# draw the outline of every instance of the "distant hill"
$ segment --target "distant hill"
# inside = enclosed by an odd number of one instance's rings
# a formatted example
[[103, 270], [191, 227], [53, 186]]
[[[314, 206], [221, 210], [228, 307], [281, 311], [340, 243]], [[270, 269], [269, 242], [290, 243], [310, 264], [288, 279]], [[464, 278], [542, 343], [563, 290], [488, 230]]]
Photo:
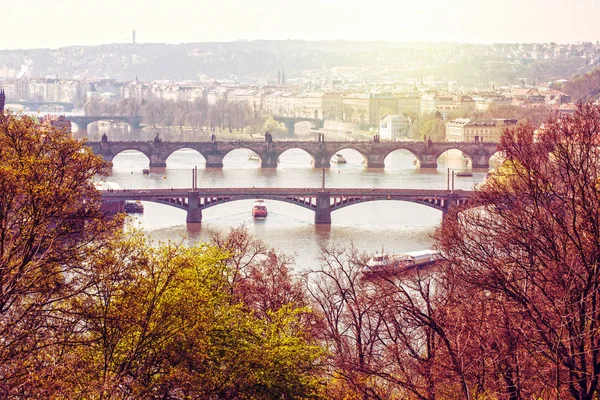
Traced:
[[571, 96], [571, 99], [576, 102], [582, 101], [583, 102], [596, 100], [600, 95], [600, 67], [586, 74], [575, 77], [560, 85], [560, 89]]
[[[259, 41], [213, 43], [162, 44], [158, 43], [136, 44], [111, 44], [96, 46], [73, 46], [54, 49], [0, 50], [0, 72], [5, 66], [19, 72], [26, 68], [33, 77], [58, 76], [62, 78], [115, 78], [119, 80], [133, 80], [136, 76], [142, 80], [197, 80], [201, 78], [229, 79], [247, 83], [275, 80], [279, 70], [284, 70], [287, 78], [299, 78], [317, 83], [331, 79], [357, 83], [403, 82], [409, 79], [419, 80], [430, 75], [437, 80], [454, 81], [460, 86], [490, 87], [494, 85], [514, 84], [525, 78], [529, 84], [568, 77], [586, 67], [591, 62], [579, 53], [564, 50], [557, 59], [544, 59], [539, 57], [540, 51], [533, 51], [536, 45], [479, 45], [455, 43], [415, 43], [288, 40], [284, 41]], [[595, 57], [593, 50], [584, 50], [588, 53]]]

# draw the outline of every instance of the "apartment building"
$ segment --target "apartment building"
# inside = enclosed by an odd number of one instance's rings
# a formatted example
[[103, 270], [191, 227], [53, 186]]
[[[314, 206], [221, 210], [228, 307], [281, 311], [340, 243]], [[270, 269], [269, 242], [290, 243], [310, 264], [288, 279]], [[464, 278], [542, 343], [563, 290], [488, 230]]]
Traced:
[[385, 140], [390, 140], [394, 141], [400, 139], [408, 137], [409, 132], [410, 128], [410, 119], [401, 115], [386, 115], [381, 119], [379, 127], [379, 131], [380, 139]]
[[517, 125], [517, 119], [480, 119], [458, 118], [446, 123], [446, 141], [451, 142], [491, 142], [495, 143], [500, 141], [501, 136], [505, 128]]

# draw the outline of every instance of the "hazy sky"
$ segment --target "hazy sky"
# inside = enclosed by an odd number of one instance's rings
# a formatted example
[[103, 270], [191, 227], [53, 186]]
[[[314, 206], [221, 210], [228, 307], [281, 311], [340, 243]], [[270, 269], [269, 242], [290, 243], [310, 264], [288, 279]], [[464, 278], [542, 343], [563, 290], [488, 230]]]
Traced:
[[21, 0], [0, 0], [0, 9], [3, 15], [0, 25], [0, 48], [25, 48], [131, 42], [131, 30], [136, 29], [137, 42], [162, 42], [169, 43], [266, 39], [292, 39], [321, 40], [332, 39], [410, 41], [452, 41], [478, 43], [509, 42], [567, 42], [600, 40], [600, 0], [323, 0]]

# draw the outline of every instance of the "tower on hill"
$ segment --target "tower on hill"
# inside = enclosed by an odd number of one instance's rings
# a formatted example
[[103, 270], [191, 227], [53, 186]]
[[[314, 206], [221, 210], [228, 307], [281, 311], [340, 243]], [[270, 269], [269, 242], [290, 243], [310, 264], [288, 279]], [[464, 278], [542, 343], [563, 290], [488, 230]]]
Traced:
[[5, 97], [6, 99], [5, 93], [3, 88], [0, 88], [0, 112], [1, 114], [4, 110], [5, 104]]

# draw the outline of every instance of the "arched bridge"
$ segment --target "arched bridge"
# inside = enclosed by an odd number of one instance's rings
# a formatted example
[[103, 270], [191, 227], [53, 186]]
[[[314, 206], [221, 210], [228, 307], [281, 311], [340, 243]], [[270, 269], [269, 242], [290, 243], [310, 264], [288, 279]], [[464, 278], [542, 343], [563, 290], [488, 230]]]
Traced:
[[287, 129], [289, 134], [294, 134], [295, 130], [295, 124], [299, 122], [310, 122], [313, 128], [323, 128], [324, 124], [324, 120], [316, 118], [289, 117], [273, 116], [274, 120], [284, 123]]
[[73, 103], [65, 102], [45, 102], [23, 101], [9, 101], [8, 104], [20, 105], [26, 107], [30, 111], [34, 111], [53, 110], [70, 112], [74, 110], [75, 107]]
[[70, 116], [66, 117], [69, 121], [77, 125], [80, 133], [87, 131], [88, 125], [91, 123], [101, 121], [114, 121], [123, 122], [129, 125], [132, 130], [137, 130], [141, 129], [142, 117], [138, 116], [130, 116], [108, 115], [97, 116], [85, 115], [80, 116]]
[[149, 201], [176, 207], [187, 211], [186, 221], [199, 223], [202, 219], [202, 210], [217, 205], [237, 200], [252, 199], [265, 199], [281, 201], [294, 204], [315, 211], [315, 223], [324, 224], [331, 224], [331, 212], [344, 207], [369, 201], [388, 200], [399, 200], [420, 204], [440, 210], [445, 215], [451, 206], [466, 204], [474, 192], [459, 190], [455, 191], [441, 190], [362, 188], [330, 188], [324, 189], [314, 188], [203, 188], [201, 189], [152, 189], [130, 190], [101, 190], [103, 202], [108, 203], [123, 202], [127, 200], [138, 200]]
[[318, 168], [325, 168], [330, 167], [330, 161], [332, 156], [341, 150], [352, 149], [360, 153], [364, 158], [366, 167], [381, 168], [385, 166], [384, 161], [387, 155], [396, 150], [403, 149], [412, 153], [418, 160], [420, 167], [427, 168], [437, 168], [437, 160], [440, 155], [449, 150], [456, 149], [461, 151], [471, 159], [473, 168], [488, 168], [490, 158], [497, 150], [497, 143], [468, 142], [385, 142], [363, 141], [333, 141], [329, 142], [319, 141], [225, 141], [171, 142], [159, 140], [149, 141], [114, 141], [104, 140], [100, 142], [89, 142], [88, 144], [95, 153], [110, 161], [118, 154], [127, 150], [136, 150], [146, 155], [150, 161], [150, 167], [166, 167], [168, 157], [177, 150], [184, 149], [194, 149], [206, 159], [206, 167], [222, 167], [224, 157], [230, 152], [237, 149], [248, 149], [257, 154], [261, 160], [261, 167], [276, 167], [279, 156], [284, 152], [291, 149], [301, 149], [307, 152], [313, 159], [313, 165]]

